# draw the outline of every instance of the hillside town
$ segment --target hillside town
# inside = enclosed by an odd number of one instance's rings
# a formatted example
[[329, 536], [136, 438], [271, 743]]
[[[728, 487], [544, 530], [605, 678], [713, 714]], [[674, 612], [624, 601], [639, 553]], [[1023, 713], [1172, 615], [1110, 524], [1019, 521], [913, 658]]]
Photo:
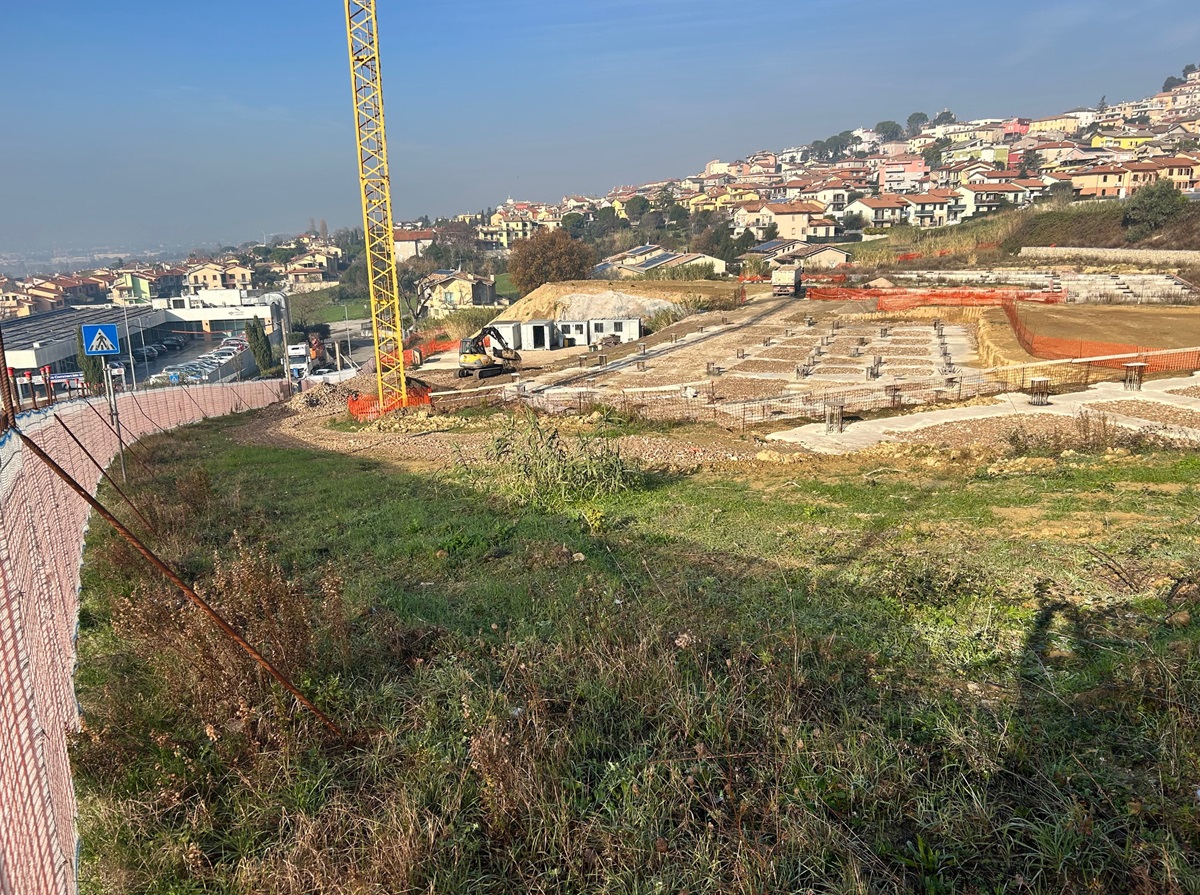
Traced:
[[[597, 278], [712, 278], [737, 272], [746, 262], [831, 267], [852, 262], [854, 245], [904, 225], [920, 228], [948, 227], [1006, 208], [1025, 207], [1041, 200], [1092, 201], [1129, 198], [1148, 185], [1166, 180], [1186, 195], [1200, 191], [1200, 71], [1190, 64], [1160, 92], [1138, 100], [1076, 108], [1046, 118], [1006, 117], [960, 121], [948, 109], [933, 117], [915, 112], [904, 123], [887, 121], [782, 150], [762, 150], [732, 161], [711, 160], [697, 173], [610, 189], [604, 196], [570, 195], [555, 203], [508, 199], [496, 208], [432, 221], [425, 219], [400, 224], [395, 231], [396, 261], [416, 273], [408, 278], [421, 314], [439, 318], [467, 306], [502, 307], [495, 280], [511, 247], [541, 231], [562, 229], [593, 242], [603, 253], [592, 274]], [[336, 284], [352, 259], [322, 226], [290, 239], [247, 244], [215, 257], [193, 257], [186, 264], [126, 264], [0, 281], [0, 318], [28, 316], [93, 303], [137, 304], [196, 295], [210, 289], [312, 291]], [[464, 251], [436, 251], [449, 240], [469, 247]]]

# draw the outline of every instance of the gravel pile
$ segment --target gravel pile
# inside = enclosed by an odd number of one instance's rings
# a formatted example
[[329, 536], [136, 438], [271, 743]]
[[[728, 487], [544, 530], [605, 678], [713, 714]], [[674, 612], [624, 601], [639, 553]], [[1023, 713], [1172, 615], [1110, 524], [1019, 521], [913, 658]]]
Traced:
[[680, 440], [647, 436], [625, 436], [618, 440], [621, 453], [628, 458], [635, 459], [647, 467], [685, 470], [703, 466], [742, 462], [754, 459], [758, 448], [730, 441], [726, 442], [715, 439], [703, 445]]
[[1134, 417], [1163, 425], [1200, 429], [1200, 412], [1159, 402], [1138, 400], [1121, 400], [1088, 405], [1088, 409], [1100, 412], [1113, 413]]
[[357, 391], [343, 384], [330, 384], [326, 383], [315, 387], [292, 397], [286, 404], [289, 409], [302, 416], [322, 416], [346, 411], [348, 398]]
[[1179, 389], [1171, 390], [1167, 394], [1189, 397], [1200, 398], [1200, 385]]
[[434, 414], [424, 410], [414, 412], [394, 414], [379, 419], [363, 427], [362, 432], [384, 432], [407, 433], [448, 431], [464, 428], [466, 421], [460, 417], [441, 414]]

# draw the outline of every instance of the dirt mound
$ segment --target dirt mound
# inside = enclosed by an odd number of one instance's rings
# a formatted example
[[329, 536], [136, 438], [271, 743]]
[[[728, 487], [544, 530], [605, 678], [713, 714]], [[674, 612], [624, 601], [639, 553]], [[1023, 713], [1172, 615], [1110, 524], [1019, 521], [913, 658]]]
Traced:
[[689, 296], [713, 297], [730, 294], [737, 284], [729, 282], [700, 280], [696, 281], [631, 282], [627, 281], [576, 281], [546, 284], [515, 303], [502, 313], [503, 319], [516, 320], [551, 319], [588, 319], [602, 317], [643, 317], [678, 303]]
[[294, 396], [285, 404], [289, 409], [303, 416], [325, 415], [346, 410], [348, 397], [360, 390], [356, 387], [350, 387], [348, 383], [334, 384], [324, 383]]

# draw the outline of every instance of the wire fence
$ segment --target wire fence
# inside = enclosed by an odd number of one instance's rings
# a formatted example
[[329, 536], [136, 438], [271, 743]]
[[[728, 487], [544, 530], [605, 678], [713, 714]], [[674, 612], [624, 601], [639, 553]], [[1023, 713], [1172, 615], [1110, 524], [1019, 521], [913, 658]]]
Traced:
[[873, 381], [860, 384], [840, 383], [783, 383], [786, 393], [773, 397], [732, 400], [721, 399], [719, 380], [711, 379], [653, 387], [617, 389], [587, 385], [536, 390], [523, 383], [510, 383], [462, 391], [434, 391], [428, 395], [428, 406], [436, 412], [454, 412], [470, 407], [525, 407], [549, 414], [584, 413], [603, 406], [633, 417], [649, 420], [685, 422], [711, 422], [729, 429], [741, 430], [778, 420], [823, 420], [834, 407], [842, 414], [854, 415], [1017, 392], [1063, 393], [1082, 390], [1097, 382], [1126, 380], [1134, 369], [1139, 380], [1146, 376], [1188, 373], [1200, 370], [1200, 347], [1153, 351], [1134, 350], [1093, 357], [1052, 360], [979, 370], [956, 368], [932, 377]]
[[[67, 747], [68, 737], [79, 728], [78, 708], [73, 691], [82, 539], [89, 516], [88, 506], [21, 444], [6, 415], [0, 418], [0, 681], [0, 892], [36, 895], [69, 895], [76, 890], [75, 800]], [[192, 386], [118, 395], [117, 403], [127, 462], [138, 463], [138, 448], [128, 446], [138, 438], [211, 417], [265, 406], [284, 397], [282, 380], [220, 385]], [[17, 415], [16, 425], [93, 494], [101, 476], [95, 463], [106, 467], [118, 453], [120, 442], [104, 399], [87, 399], [59, 403]]]

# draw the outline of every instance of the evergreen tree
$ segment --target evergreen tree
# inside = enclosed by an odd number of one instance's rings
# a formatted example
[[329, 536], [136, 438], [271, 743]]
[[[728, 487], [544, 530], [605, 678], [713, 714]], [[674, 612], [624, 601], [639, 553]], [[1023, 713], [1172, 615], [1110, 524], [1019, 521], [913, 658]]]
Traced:
[[253, 317], [247, 323], [245, 333], [249, 346], [260, 372], [264, 372], [273, 366], [273, 351], [269, 339], [266, 335], [263, 323], [259, 318]]

